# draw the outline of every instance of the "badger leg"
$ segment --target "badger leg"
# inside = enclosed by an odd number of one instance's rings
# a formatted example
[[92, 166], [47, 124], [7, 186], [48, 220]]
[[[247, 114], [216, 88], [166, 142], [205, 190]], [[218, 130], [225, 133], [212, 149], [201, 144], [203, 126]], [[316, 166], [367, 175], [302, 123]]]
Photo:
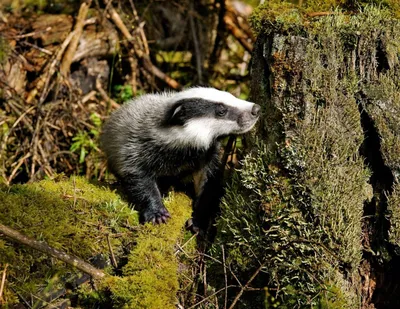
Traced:
[[169, 211], [163, 206], [161, 195], [156, 183], [156, 180], [148, 177], [140, 177], [136, 175], [128, 175], [130, 176], [125, 176], [122, 182], [124, 189], [128, 197], [128, 202], [137, 206], [139, 211], [141, 223], [151, 222], [155, 224], [165, 223], [170, 216]]
[[223, 194], [223, 190], [221, 182], [222, 177], [222, 173], [220, 169], [213, 167], [207, 167], [193, 175], [196, 195], [196, 197], [193, 203], [193, 207], [192, 222], [188, 222], [188, 228], [193, 232], [199, 232], [204, 234], [208, 234], [208, 238], [211, 239], [215, 236], [215, 230], [213, 226], [216, 217], [219, 211], [219, 203]]

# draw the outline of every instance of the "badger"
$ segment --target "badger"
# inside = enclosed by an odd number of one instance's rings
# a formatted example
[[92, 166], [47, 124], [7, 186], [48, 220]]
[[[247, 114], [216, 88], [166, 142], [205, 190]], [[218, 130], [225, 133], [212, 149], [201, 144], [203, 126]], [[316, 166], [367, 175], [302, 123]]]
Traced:
[[260, 105], [236, 98], [232, 94], [212, 88], [197, 87], [178, 92], [167, 92], [156, 94], [146, 94], [125, 103], [111, 115], [104, 125], [100, 139], [100, 145], [107, 158], [109, 170], [115, 175], [126, 193], [129, 204], [135, 205], [139, 211], [141, 223], [150, 222], [154, 224], [165, 223], [171, 216], [163, 204], [158, 184], [159, 179], [166, 176], [175, 176], [194, 175], [195, 195], [193, 202], [192, 231], [205, 230], [212, 214], [216, 211], [216, 202], [219, 183], [219, 165], [220, 139], [228, 135], [245, 133], [253, 127], [259, 118]]

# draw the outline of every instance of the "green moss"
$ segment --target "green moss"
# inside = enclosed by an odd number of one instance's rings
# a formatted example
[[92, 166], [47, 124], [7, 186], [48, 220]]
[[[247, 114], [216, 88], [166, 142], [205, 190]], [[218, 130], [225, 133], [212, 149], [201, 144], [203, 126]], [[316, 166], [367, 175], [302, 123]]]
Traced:
[[256, 33], [268, 33], [274, 30], [281, 29], [287, 30], [292, 29], [297, 29], [303, 25], [303, 18], [300, 10], [298, 6], [292, 3], [284, 1], [268, 1], [263, 4], [257, 7], [252, 14], [249, 19], [252, 26]]
[[306, 1], [300, 6], [297, 1], [270, 0], [266, 2], [255, 9], [250, 19], [251, 24], [256, 33], [262, 33], [267, 34], [273, 31], [292, 31], [299, 33], [307, 31], [309, 25], [316, 20], [330, 14], [337, 14], [341, 12], [352, 15], [357, 14], [362, 10], [371, 6], [377, 7], [381, 10], [387, 11], [391, 17], [400, 18], [400, 3], [396, 0], [360, 0], [356, 1], [350, 0], [312, 0]]
[[112, 284], [111, 291], [115, 302], [120, 305], [124, 304], [126, 308], [144, 308], [148, 309], [152, 308], [156, 309], [161, 308], [176, 308], [176, 296], [178, 289], [178, 262], [174, 254], [174, 245], [183, 234], [182, 228], [185, 222], [190, 216], [190, 201], [186, 196], [177, 194], [174, 197], [170, 196], [165, 202], [167, 207], [170, 211], [172, 217], [166, 225], [154, 226], [147, 224], [144, 228], [140, 230], [136, 238], [137, 244], [130, 254], [128, 262], [123, 269], [123, 274], [125, 278], [122, 280], [118, 279]]
[[394, 186], [393, 191], [391, 195], [388, 199], [388, 210], [389, 212], [387, 218], [390, 220], [391, 224], [389, 234], [389, 241], [393, 244], [397, 246], [397, 248], [400, 248], [400, 184], [397, 182]]
[[[381, 140], [381, 150], [385, 164], [392, 170], [396, 177], [400, 177], [400, 140], [398, 134], [400, 131], [400, 81], [399, 76], [400, 72], [392, 70], [380, 75], [374, 82], [364, 86], [364, 91], [370, 100], [364, 107], [371, 116], [378, 132], [383, 137]], [[390, 65], [394, 67], [398, 64], [398, 55], [400, 55], [400, 49], [398, 45], [395, 53], [396, 56]], [[400, 42], [400, 26], [397, 26], [395, 30], [398, 31], [395, 39], [389, 41]]]
[[[103, 187], [98, 187], [88, 183], [84, 178], [74, 177], [70, 180], [63, 180], [58, 182], [47, 180], [27, 185], [15, 185], [9, 188], [0, 190], [0, 222], [11, 227], [32, 238], [45, 241], [51, 246], [87, 260], [95, 255], [107, 253], [108, 249], [106, 238], [106, 234], [110, 234], [111, 243], [119, 255], [130, 233], [125, 225], [138, 225], [138, 218], [137, 213], [129, 208], [120, 198], [117, 194]], [[22, 294], [31, 293], [36, 293], [39, 285], [56, 276], [60, 277], [76, 271], [62, 263], [34, 250], [4, 240], [0, 246], [0, 264], [10, 264], [9, 274], [12, 279], [9, 287]], [[112, 237], [114, 233], [126, 234], [126, 237]]]

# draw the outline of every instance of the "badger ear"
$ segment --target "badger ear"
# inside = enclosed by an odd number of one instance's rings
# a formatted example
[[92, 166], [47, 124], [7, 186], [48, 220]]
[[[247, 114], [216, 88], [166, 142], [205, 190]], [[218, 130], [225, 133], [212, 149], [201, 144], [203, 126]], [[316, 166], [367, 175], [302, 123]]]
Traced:
[[169, 115], [167, 121], [168, 124], [173, 125], [184, 125], [186, 116], [185, 118], [186, 111], [185, 104], [177, 104], [170, 110]]

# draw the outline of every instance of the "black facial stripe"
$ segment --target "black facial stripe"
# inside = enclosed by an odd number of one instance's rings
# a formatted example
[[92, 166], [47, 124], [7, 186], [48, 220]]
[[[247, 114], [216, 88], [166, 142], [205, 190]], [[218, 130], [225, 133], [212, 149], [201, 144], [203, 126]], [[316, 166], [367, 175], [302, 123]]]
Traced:
[[[169, 111], [166, 116], [166, 124], [171, 125], [182, 125], [191, 119], [204, 117], [213, 118], [225, 119], [235, 121], [237, 121], [240, 116], [243, 112], [237, 108], [219, 102], [206, 100], [201, 98], [187, 98], [176, 102]], [[227, 109], [227, 111], [223, 116], [219, 112], [221, 109], [221, 105]]]

